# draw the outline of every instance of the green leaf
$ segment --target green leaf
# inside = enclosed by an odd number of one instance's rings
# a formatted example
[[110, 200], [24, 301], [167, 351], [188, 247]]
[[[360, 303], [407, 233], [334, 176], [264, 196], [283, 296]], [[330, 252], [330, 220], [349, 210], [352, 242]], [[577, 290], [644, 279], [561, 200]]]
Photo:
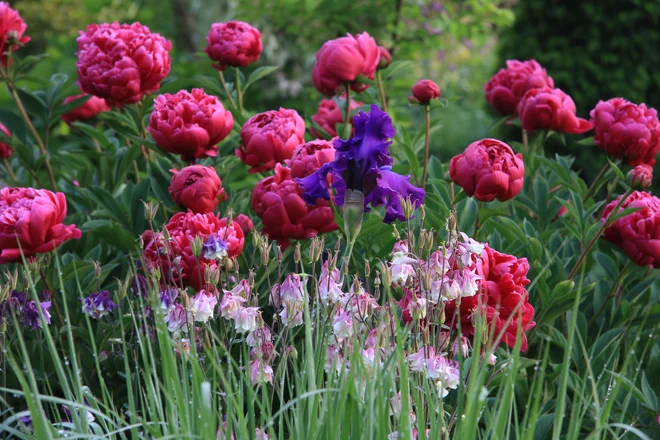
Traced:
[[245, 93], [251, 85], [269, 75], [279, 69], [279, 66], [264, 66], [256, 69], [250, 74], [245, 84], [242, 89], [242, 92]]
[[592, 136], [593, 137], [588, 137], [576, 142], [577, 144], [581, 145], [590, 146], [595, 145], [594, 141], [594, 137]]
[[382, 76], [383, 80], [387, 79], [393, 76], [400, 70], [410, 65], [412, 62], [408, 60], [402, 60], [400, 61], [396, 61], [392, 62], [388, 68], [383, 72]]

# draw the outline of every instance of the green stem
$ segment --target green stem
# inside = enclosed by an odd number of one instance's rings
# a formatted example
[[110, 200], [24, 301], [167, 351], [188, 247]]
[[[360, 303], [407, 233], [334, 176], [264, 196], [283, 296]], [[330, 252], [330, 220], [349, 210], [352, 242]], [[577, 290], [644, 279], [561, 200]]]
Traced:
[[480, 231], [481, 225], [479, 215], [482, 202], [477, 201], [477, 209], [475, 221], [475, 226], [474, 239], [477, 240], [479, 229]]
[[387, 99], [385, 94], [384, 87], [382, 79], [381, 72], [377, 70], [376, 78], [377, 76], [377, 82], [381, 99], [382, 107], [383, 111], [387, 112]]
[[605, 222], [601, 226], [598, 231], [590, 241], [584, 249], [580, 257], [575, 266], [569, 275], [567, 279], [572, 280], [581, 266], [584, 262], [588, 254], [591, 250], [606, 228], [610, 226], [613, 221], [613, 217], [618, 213], [621, 206], [632, 192], [629, 188], [621, 198]]
[[13, 170], [9, 161], [7, 158], [4, 158], [3, 161], [4, 164], [10, 177], [15, 181], [17, 181], [17, 177]]
[[219, 76], [221, 84], [225, 92], [225, 93], [231, 104], [234, 108], [238, 108], [234, 99], [229, 90], [222, 71], [219, 71]]
[[430, 105], [426, 104], [425, 107], [425, 153], [423, 174], [422, 183], [422, 188], [426, 188], [428, 169], [429, 156], [430, 148]]
[[602, 168], [599, 172], [589, 188], [582, 201], [584, 204], [595, 192], [597, 187], [600, 180], [608, 169], [609, 169], [609, 162], [602, 167]]
[[616, 280], [614, 281], [612, 289], [610, 293], [598, 310], [589, 321], [588, 325], [592, 325], [599, 317], [602, 314], [610, 300], [615, 297], [618, 293], [624, 277], [631, 263], [629, 258], [627, 262], [620, 272]]
[[235, 82], [237, 94], [239, 115], [240, 114], [241, 116], [243, 112], [243, 98], [241, 89], [240, 72], [239, 68], [235, 68]]
[[349, 121], [350, 117], [350, 107], [351, 97], [350, 93], [351, 91], [349, 82], [345, 86], [346, 92], [345, 105], [345, 109], [344, 124], [345, 122], [344, 131], [344, 136], [347, 140], [350, 136], [351, 132], [351, 126]]

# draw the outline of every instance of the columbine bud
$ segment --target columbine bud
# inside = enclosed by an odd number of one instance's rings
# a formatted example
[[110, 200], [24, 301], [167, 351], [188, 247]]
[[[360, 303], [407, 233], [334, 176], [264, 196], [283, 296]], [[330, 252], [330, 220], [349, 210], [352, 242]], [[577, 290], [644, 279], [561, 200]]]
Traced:
[[234, 267], [234, 264], [235, 260], [233, 259], [226, 259], [224, 263], [226, 268], [228, 271], [232, 271]]
[[382, 281], [385, 288], [389, 288], [390, 287], [392, 282], [391, 279], [391, 275], [390, 270], [386, 263], [382, 262], [379, 263], [380, 267], [380, 272], [382, 277]]
[[365, 277], [368, 278], [369, 278], [371, 270], [369, 261], [365, 259]]
[[266, 241], [262, 241], [261, 244], [260, 249], [261, 263], [263, 266], [267, 266], [269, 262], [272, 243], [267, 243]]
[[27, 267], [30, 273], [35, 275], [31, 278], [35, 280], [37, 276], [40, 272], [41, 263], [37, 257], [33, 257], [31, 258], [27, 258]]
[[423, 221], [425, 218], [425, 205], [423, 204], [421, 205], [420, 206], [420, 219]]
[[294, 262], [297, 264], [299, 264], [301, 260], [301, 248], [299, 243], [297, 243], [295, 248], [294, 251]]
[[102, 271], [101, 264], [97, 261], [93, 261], [94, 273], [96, 278], [98, 279], [101, 277]]
[[422, 251], [425, 249], [426, 245], [426, 229], [420, 229], [419, 236], [419, 251], [420, 255], [423, 255]]
[[226, 218], [227, 218], [227, 226], [231, 225], [231, 224], [233, 221], [233, 209], [231, 208], [229, 208]]
[[280, 264], [282, 262], [283, 258], [283, 256], [281, 246], [278, 245], [277, 250], [277, 260]]
[[213, 286], [217, 286], [220, 280], [221, 272], [220, 268], [211, 269], [208, 265], [205, 269], [205, 279], [209, 284]]
[[380, 284], [381, 286], [380, 272], [376, 270], [376, 277], [374, 281], [374, 298], [379, 299], [380, 295]]
[[317, 236], [312, 238], [310, 245], [309, 252], [309, 256], [310, 262], [315, 263], [319, 260], [325, 246], [325, 239]]
[[343, 213], [344, 219], [344, 230], [348, 243], [354, 243], [361, 229], [364, 213], [364, 195], [361, 191], [347, 189], [345, 193]]
[[653, 169], [650, 165], [642, 164], [634, 167], [627, 175], [627, 181], [631, 188], [637, 190], [646, 190], [651, 186], [653, 178]]
[[142, 201], [144, 208], [144, 215], [145, 219], [149, 222], [152, 222], [155, 218], [159, 208], [159, 204], [155, 204], [152, 202], [146, 202]]
[[406, 197], [405, 199], [401, 196], [399, 196], [403, 210], [404, 216], [408, 219], [412, 218], [414, 214], [415, 208], [415, 206], [410, 197]]
[[426, 292], [430, 292], [432, 287], [432, 275], [430, 271], [424, 271], [421, 276], [421, 286], [423, 291]]
[[191, 247], [193, 254], [196, 258], [199, 258], [202, 254], [203, 246], [204, 242], [202, 238], [199, 236], [195, 236], [191, 242]]

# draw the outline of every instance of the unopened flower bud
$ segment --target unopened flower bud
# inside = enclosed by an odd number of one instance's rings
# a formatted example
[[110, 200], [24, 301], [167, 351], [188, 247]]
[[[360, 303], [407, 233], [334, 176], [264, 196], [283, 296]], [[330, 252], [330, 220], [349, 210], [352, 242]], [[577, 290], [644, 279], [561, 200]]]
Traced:
[[371, 270], [369, 261], [366, 258], [365, 261], [365, 277], [368, 278], [369, 278]]
[[157, 214], [159, 208], [159, 204], [155, 204], [151, 201], [147, 202], [142, 201], [144, 208], [144, 215], [145, 219], [149, 222], [153, 222]]
[[425, 205], [423, 204], [421, 205], [420, 206], [420, 219], [423, 221], [425, 218]]
[[272, 243], [269, 244], [265, 241], [261, 243], [260, 250], [261, 263], [263, 266], [267, 266], [269, 262]]
[[202, 254], [203, 246], [204, 242], [201, 236], [195, 236], [191, 242], [191, 247], [193, 254], [196, 258], [199, 258]]
[[209, 265], [205, 269], [206, 271], [205, 275], [205, 279], [207, 283], [213, 286], [217, 286], [220, 280], [221, 273], [220, 268], [211, 269]]
[[653, 178], [653, 168], [646, 164], [642, 164], [634, 167], [627, 175], [627, 181], [631, 188], [635, 190], [646, 190], [651, 186]]
[[297, 264], [299, 264], [301, 260], [301, 247], [299, 243], [297, 243], [295, 248], [294, 251], [294, 262]]
[[383, 46], [379, 46], [378, 48], [380, 57], [379, 59], [378, 70], [386, 69], [386, 68], [390, 66], [391, 62], [391, 55], [389, 51]]
[[228, 271], [232, 271], [234, 268], [235, 259], [226, 259], [224, 263], [225, 266]]
[[364, 194], [360, 191], [347, 189], [345, 193], [343, 213], [344, 219], [344, 230], [348, 243], [350, 244], [354, 243], [362, 227], [362, 223], [364, 214]]
[[402, 196], [399, 196], [401, 203], [404, 215], [407, 219], [409, 219], [413, 217], [415, 209], [415, 206], [410, 197], [403, 198]]
[[94, 273], [96, 278], [98, 279], [101, 277], [102, 271], [102, 270], [100, 262], [96, 261], [93, 261]]
[[421, 275], [421, 286], [423, 291], [426, 292], [430, 292], [432, 287], [432, 276], [430, 272], [431, 271], [424, 271]]
[[289, 357], [293, 360], [295, 360], [298, 358], [298, 354], [297, 349], [293, 346], [289, 346], [286, 348], [286, 352]]
[[381, 272], [383, 286], [386, 288], [390, 287], [392, 282], [391, 279], [391, 273], [389, 268], [386, 263], [382, 262], [379, 263], [380, 267], [380, 274]]

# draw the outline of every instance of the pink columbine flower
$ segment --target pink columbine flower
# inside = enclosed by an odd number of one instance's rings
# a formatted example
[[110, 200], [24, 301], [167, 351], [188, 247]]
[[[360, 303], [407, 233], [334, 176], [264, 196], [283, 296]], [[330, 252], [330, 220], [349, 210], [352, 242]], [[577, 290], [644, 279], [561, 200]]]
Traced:
[[242, 333], [254, 331], [257, 327], [257, 317], [259, 317], [259, 307], [242, 307], [232, 315], [232, 319], [234, 320], [235, 330]]

